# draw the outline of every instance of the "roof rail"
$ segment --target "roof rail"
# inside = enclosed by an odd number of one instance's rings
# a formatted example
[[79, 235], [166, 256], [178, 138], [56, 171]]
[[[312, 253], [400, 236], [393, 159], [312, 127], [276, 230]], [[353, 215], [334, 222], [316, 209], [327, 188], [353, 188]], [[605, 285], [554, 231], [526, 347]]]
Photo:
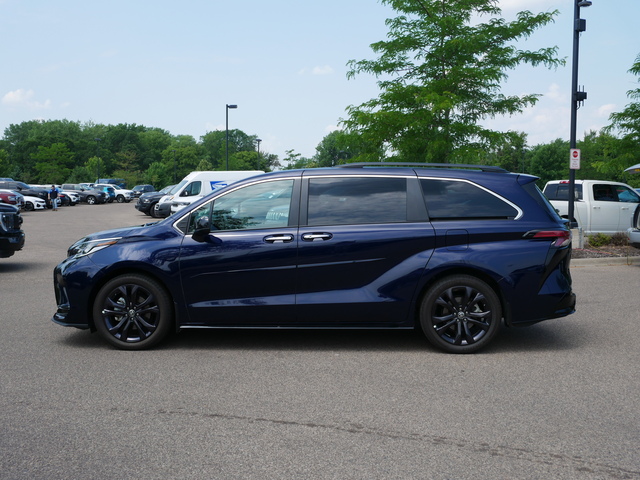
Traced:
[[429, 163], [406, 162], [361, 162], [359, 163], [351, 163], [336, 165], [339, 168], [353, 168], [376, 167], [408, 167], [431, 168], [442, 168], [457, 169], [464, 168], [480, 170], [484, 172], [505, 173], [509, 173], [509, 171], [497, 166], [493, 166], [470, 164]]

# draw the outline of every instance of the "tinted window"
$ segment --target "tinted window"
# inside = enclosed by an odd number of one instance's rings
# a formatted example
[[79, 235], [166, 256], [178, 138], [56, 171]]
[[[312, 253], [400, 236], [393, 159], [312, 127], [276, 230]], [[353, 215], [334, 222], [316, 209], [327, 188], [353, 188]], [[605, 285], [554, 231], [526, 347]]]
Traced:
[[407, 218], [407, 189], [406, 178], [366, 177], [360, 178], [311, 178], [309, 185], [308, 225], [332, 225], [355, 224], [390, 223], [405, 222]]
[[[551, 184], [546, 186], [544, 193], [547, 198], [551, 200], [568, 200], [569, 196], [568, 194], [569, 188], [569, 183], [563, 183], [561, 184]], [[582, 199], [582, 184], [574, 184], [574, 190], [576, 193], [576, 199]]]
[[[193, 233], [196, 220], [200, 217], [206, 215], [211, 217], [212, 230], [235, 230], [284, 227], [288, 225], [289, 213], [293, 188], [293, 180], [278, 180], [280, 181], [266, 182], [242, 187], [216, 199], [215, 202], [208, 202], [191, 213], [187, 233]], [[210, 210], [213, 204], [213, 211]]]
[[421, 184], [428, 211], [431, 219], [482, 219], [493, 218], [497, 219], [514, 218], [518, 215], [518, 211], [512, 206], [491, 193], [475, 185], [464, 181], [429, 179], [421, 179]]

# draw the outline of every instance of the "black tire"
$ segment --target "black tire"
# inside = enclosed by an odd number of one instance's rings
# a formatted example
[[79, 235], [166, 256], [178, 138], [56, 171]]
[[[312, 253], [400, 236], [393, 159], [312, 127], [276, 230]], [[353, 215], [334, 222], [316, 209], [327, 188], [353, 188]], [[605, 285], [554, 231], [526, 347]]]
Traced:
[[33, 203], [29, 201], [26, 201], [24, 206], [24, 210], [27, 211], [32, 211], [35, 209]]
[[150, 207], [149, 211], [149, 215], [154, 218], [159, 218], [157, 214], [155, 209], [157, 202], [154, 202]]
[[96, 204], [96, 197], [92, 195], [88, 195], [86, 199], [87, 204], [92, 205]]
[[420, 322], [424, 333], [430, 343], [441, 350], [451, 353], [472, 353], [486, 346], [499, 331], [502, 320], [502, 310], [500, 301], [496, 293], [488, 284], [474, 276], [466, 275], [454, 275], [440, 280], [431, 287], [423, 299], [420, 309]]
[[115, 278], [106, 283], [100, 290], [94, 301], [93, 310], [93, 318], [96, 329], [105, 340], [119, 349], [130, 350], [138, 350], [148, 348], [160, 342], [169, 332], [174, 322], [172, 304], [168, 292], [155, 280], [147, 276], [136, 274], [126, 274]]
[[118, 203], [124, 203], [125, 199], [123, 195], [118, 195], [116, 199]]

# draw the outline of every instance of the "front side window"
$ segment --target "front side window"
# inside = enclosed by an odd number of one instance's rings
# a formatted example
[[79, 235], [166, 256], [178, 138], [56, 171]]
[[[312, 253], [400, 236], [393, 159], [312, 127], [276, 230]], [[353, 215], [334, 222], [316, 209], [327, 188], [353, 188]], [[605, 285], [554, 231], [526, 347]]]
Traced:
[[195, 181], [187, 185], [187, 186], [181, 194], [181, 196], [195, 196], [200, 194], [201, 188], [201, 182], [199, 181]]
[[640, 203], [640, 196], [636, 192], [632, 190], [627, 187], [620, 185], [616, 187], [617, 191], [618, 198], [620, 202]]
[[211, 224], [211, 229], [221, 231], [255, 229], [284, 227], [288, 226], [294, 180], [279, 180], [249, 185], [233, 191], [201, 206], [190, 214], [189, 223], [187, 234], [192, 234], [199, 218], [203, 216], [209, 216]]
[[468, 182], [456, 180], [440, 179], [421, 179], [421, 184], [429, 216], [432, 220], [489, 219], [515, 219], [519, 214], [518, 210], [512, 205], [488, 191]]
[[388, 177], [351, 177], [347, 178], [310, 178], [309, 183], [308, 226], [331, 225], [368, 224], [407, 222], [407, 182], [406, 178]]

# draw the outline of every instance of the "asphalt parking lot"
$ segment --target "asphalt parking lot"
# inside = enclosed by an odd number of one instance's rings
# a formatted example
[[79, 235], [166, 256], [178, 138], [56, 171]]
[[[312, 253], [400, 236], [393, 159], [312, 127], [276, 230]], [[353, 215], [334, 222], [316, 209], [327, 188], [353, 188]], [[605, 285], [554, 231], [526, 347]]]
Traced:
[[25, 248], [9, 259], [0, 259], [0, 366], [0, 479], [282, 479], [627, 479], [640, 478], [640, 349], [636, 340], [640, 307], [640, 266], [573, 263], [572, 272], [579, 310], [574, 315], [519, 329], [504, 329], [489, 347], [476, 355], [460, 356], [438, 353], [419, 335], [411, 332], [249, 331], [188, 331], [148, 352], [115, 351], [90, 332], [61, 327], [49, 321], [56, 308], [51, 277], [54, 266], [64, 258], [67, 246], [92, 231], [153, 221], [130, 204], [61, 207], [58, 212], [24, 212]]

